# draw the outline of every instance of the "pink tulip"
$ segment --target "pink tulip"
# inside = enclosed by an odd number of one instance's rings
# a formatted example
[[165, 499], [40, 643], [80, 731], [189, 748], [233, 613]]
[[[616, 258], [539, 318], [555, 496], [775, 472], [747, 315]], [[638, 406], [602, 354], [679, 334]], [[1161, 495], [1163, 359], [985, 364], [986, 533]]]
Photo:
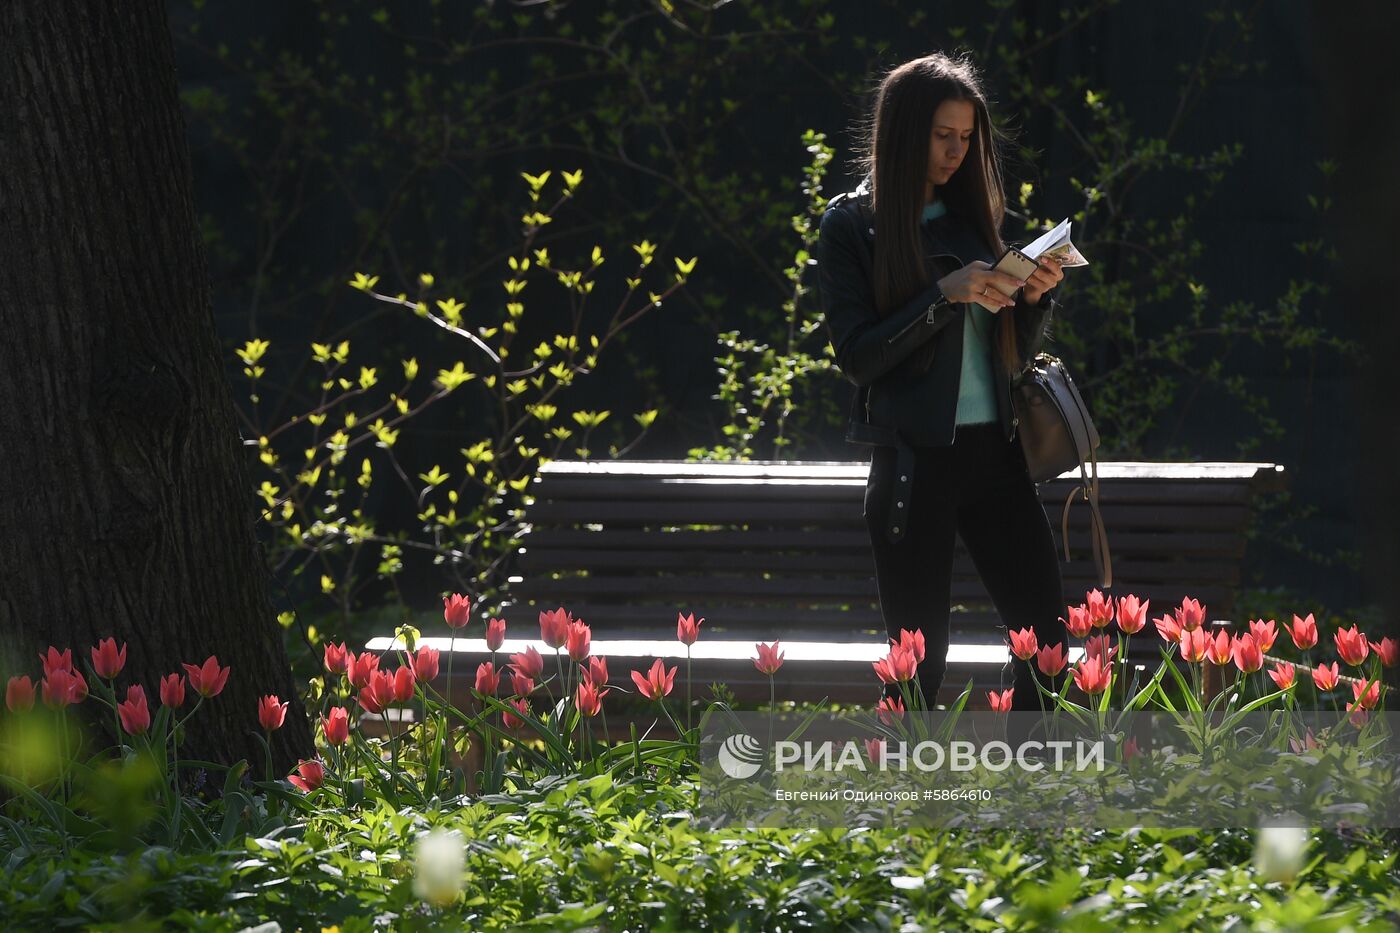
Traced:
[[1061, 673], [1067, 665], [1067, 657], [1064, 644], [1058, 643], [1053, 646], [1042, 647], [1037, 653], [1036, 662], [1038, 669], [1047, 676], [1053, 677]]
[[1232, 650], [1232, 655], [1237, 667], [1244, 673], [1252, 673], [1261, 669], [1263, 664], [1263, 653], [1253, 635], [1246, 633], [1242, 633], [1235, 638]]
[[1340, 629], [1336, 632], [1334, 637], [1339, 657], [1346, 663], [1352, 666], [1358, 666], [1363, 663], [1369, 653], [1369, 646], [1368, 641], [1364, 634], [1359, 630], [1359, 626], [1354, 625], [1349, 629]]
[[504, 642], [506, 631], [506, 623], [504, 619], [493, 618], [488, 621], [486, 632], [486, 641], [488, 649], [493, 652], [499, 650]]
[[1325, 664], [1320, 664], [1313, 670], [1312, 674], [1315, 686], [1320, 691], [1329, 691], [1335, 688], [1339, 682], [1340, 677], [1339, 668], [1337, 662], [1332, 662], [1330, 666]]
[[1154, 620], [1154, 624], [1163, 640], [1169, 643], [1179, 643], [1182, 635], [1182, 630], [1178, 620], [1173, 616], [1163, 615]]
[[518, 671], [512, 672], [512, 691], [515, 695], [523, 697], [529, 696], [536, 688], [535, 681], [531, 678], [526, 676]]
[[596, 716], [601, 712], [602, 698], [611, 691], [605, 688], [601, 690], [587, 681], [581, 681], [576, 690], [575, 703], [581, 715], [590, 718]]
[[992, 711], [1000, 713], [1010, 713], [1014, 688], [1009, 688], [999, 693], [995, 691], [988, 691], [988, 698]]
[[216, 657], [211, 654], [201, 666], [185, 663], [181, 664], [186, 672], [191, 688], [197, 693], [206, 698], [217, 696], [224, 688], [232, 667], [220, 667]]
[[571, 614], [561, 606], [557, 610], [540, 611], [539, 619], [541, 638], [549, 648], [557, 649], [565, 645], [568, 638], [570, 624], [573, 620]]
[[358, 701], [363, 708], [372, 714], [379, 714], [394, 701], [394, 677], [385, 671], [375, 670], [371, 676], [368, 685], [360, 690], [357, 696]]
[[678, 613], [677, 638], [682, 644], [693, 645], [698, 638], [699, 632], [699, 627], [704, 621], [703, 617], [697, 621], [693, 613], [684, 615]]
[[1117, 622], [1120, 630], [1126, 634], [1135, 634], [1145, 627], [1150, 600], [1140, 600], [1134, 595], [1130, 594], [1119, 598], [1117, 605]]
[[1231, 664], [1233, 659], [1233, 641], [1229, 633], [1222, 629], [1215, 632], [1213, 636], [1208, 633], [1206, 635], [1206, 648], [1205, 653], [1206, 659], [1216, 666], [1225, 666]]
[[475, 684], [475, 690], [487, 696], [493, 696], [498, 692], [500, 679], [499, 672], [489, 660], [479, 665], [476, 673]]
[[327, 743], [333, 746], [343, 745], [349, 738], [349, 718], [348, 711], [342, 707], [333, 707], [329, 712], [328, 717], [322, 716], [322, 725]]
[[1122, 758], [1125, 763], [1140, 755], [1140, 748], [1135, 736], [1125, 741], [1122, 751]]
[[1177, 623], [1184, 632], [1198, 629], [1205, 623], [1206, 607], [1194, 599], [1187, 596], [1175, 611]]
[[139, 735], [143, 733], [149, 728], [151, 719], [144, 689], [139, 685], [133, 685], [128, 688], [126, 700], [118, 704], [117, 709], [120, 722], [124, 731], [131, 735]]
[[891, 725], [896, 718], [902, 719], [906, 712], [902, 698], [885, 696], [881, 699], [876, 707], [877, 714], [881, 723], [885, 725]]
[[1304, 751], [1316, 749], [1323, 746], [1317, 740], [1313, 732], [1309, 727], [1304, 738], [1302, 741], [1290, 736], [1289, 742], [1291, 750], [1296, 754], [1302, 754]]
[[1011, 654], [1023, 661], [1028, 661], [1035, 656], [1039, 648], [1034, 630], [1030, 628], [1026, 628], [1009, 632]]
[[[526, 724], [524, 720], [508, 711], [503, 711], [502, 720], [504, 726], [507, 730], [516, 731]], [[507, 704], [512, 707], [522, 716], [529, 713], [529, 705], [526, 699], [510, 699]]]
[[783, 663], [784, 655], [780, 648], [780, 641], [775, 641], [771, 646], [760, 643], [755, 645], [758, 655], [754, 662], [756, 669], [770, 676], [776, 673]]
[[913, 679], [916, 673], [917, 663], [912, 651], [899, 646], [892, 646], [886, 657], [874, 663], [873, 667], [880, 680], [886, 684], [907, 682]]
[[879, 737], [871, 737], [864, 740], [864, 745], [866, 753], [870, 761], [875, 764], [880, 764], [884, 758], [885, 740]]
[[69, 705], [82, 702], [88, 695], [87, 683], [81, 674], [72, 670], [56, 668], [42, 682], [42, 696], [44, 703], [52, 708], [63, 708]]
[[1204, 660], [1210, 636], [1206, 630], [1199, 628], [1193, 629], [1183, 629], [1179, 643], [1181, 656], [1184, 661], [1194, 663]]
[[1309, 613], [1305, 618], [1299, 618], [1295, 613], [1292, 625], [1284, 622], [1284, 627], [1289, 633], [1296, 647], [1301, 650], [1308, 650], [1318, 643], [1318, 632], [1313, 614]]
[[537, 679], [543, 671], [543, 659], [539, 652], [531, 645], [523, 651], [510, 656], [510, 666], [517, 672], [532, 679]]
[[354, 653], [342, 642], [339, 646], [329, 643], [324, 646], [323, 653], [323, 662], [326, 670], [331, 673], [345, 673], [354, 660]]
[[171, 673], [160, 679], [159, 694], [162, 705], [172, 708], [179, 708], [185, 701], [185, 679], [180, 673]]
[[397, 667], [393, 675], [392, 686], [392, 694], [394, 701], [401, 703], [410, 701], [415, 694], [416, 682], [413, 670], [409, 665]]
[[1290, 663], [1283, 662], [1278, 664], [1267, 672], [1270, 677], [1275, 683], [1279, 690], [1285, 690], [1294, 685], [1295, 679], [1295, 667]]
[[1261, 652], [1267, 653], [1272, 647], [1277, 637], [1277, 628], [1274, 620], [1250, 620], [1249, 625], [1249, 630]]
[[258, 715], [259, 723], [265, 731], [270, 732], [279, 729], [284, 724], [288, 703], [273, 695], [263, 695], [258, 702]]
[[1086, 605], [1067, 607], [1069, 616], [1068, 621], [1062, 617], [1059, 621], [1064, 622], [1070, 635], [1076, 638], [1085, 638], [1093, 626], [1093, 620]]
[[912, 654], [916, 663], [922, 663], [925, 658], [925, 637], [922, 630], [910, 630], [900, 629], [899, 647]]
[[1111, 680], [1111, 667], [1107, 665], [1098, 657], [1087, 657], [1072, 669], [1072, 675], [1077, 686], [1088, 695], [1096, 695], [1106, 692]]
[[35, 685], [29, 676], [24, 675], [9, 677], [6, 692], [6, 706], [12, 712], [23, 712], [32, 709], [35, 701]]
[[1371, 641], [1370, 646], [1380, 659], [1383, 666], [1387, 668], [1394, 667], [1400, 662], [1400, 644], [1394, 638], [1387, 636], [1382, 638], [1380, 642]]
[[1085, 604], [1092, 627], [1101, 629], [1106, 627], [1114, 619], [1114, 607], [1111, 599], [1106, 599], [1103, 593], [1098, 589], [1094, 589], [1087, 594]]
[[353, 688], [362, 689], [369, 685], [373, 674], [379, 669], [380, 657], [369, 652], [365, 652], [357, 656], [347, 655], [346, 677]]
[[71, 648], [59, 653], [55, 647], [50, 646], [45, 654], [39, 655], [43, 668], [45, 678], [50, 677], [54, 670], [73, 671], [72, 654]]
[[470, 621], [471, 601], [467, 596], [455, 593], [448, 597], [444, 597], [444, 619], [447, 625], [454, 629], [459, 629], [467, 625]]
[[93, 668], [99, 677], [108, 680], [112, 680], [118, 675], [125, 665], [127, 656], [127, 648], [125, 644], [118, 648], [117, 644], [113, 638], [107, 638], [100, 641], [98, 645], [91, 649], [91, 653]]
[[666, 669], [662, 660], [658, 658], [653, 663], [645, 676], [635, 670], [631, 672], [631, 677], [639, 692], [648, 699], [655, 701], [669, 694], [672, 690], [677, 667]]
[[576, 663], [580, 663], [589, 656], [591, 644], [591, 628], [581, 620], [577, 619], [569, 624], [566, 636], [566, 650], [570, 658]]
[[1114, 639], [1105, 632], [1101, 632], [1088, 638], [1084, 644], [1085, 655], [1099, 657], [1107, 664], [1112, 664], [1118, 650]]
[[323, 764], [318, 760], [302, 760], [297, 767], [295, 772], [287, 778], [291, 783], [303, 791], [309, 793], [321, 787], [324, 781], [325, 773]]
[[608, 685], [609, 677], [605, 658], [600, 656], [589, 656], [587, 667], [582, 670], [582, 676], [591, 683], [600, 687]]
[[412, 657], [411, 664], [414, 675], [417, 680], [425, 682], [430, 682], [436, 678], [439, 672], [440, 652], [436, 649], [425, 646], [419, 648]]
[[1352, 688], [1355, 704], [1364, 709], [1373, 709], [1378, 705], [1380, 697], [1380, 685], [1379, 681], [1373, 681], [1363, 689], [1363, 685], [1360, 681], [1352, 683]]

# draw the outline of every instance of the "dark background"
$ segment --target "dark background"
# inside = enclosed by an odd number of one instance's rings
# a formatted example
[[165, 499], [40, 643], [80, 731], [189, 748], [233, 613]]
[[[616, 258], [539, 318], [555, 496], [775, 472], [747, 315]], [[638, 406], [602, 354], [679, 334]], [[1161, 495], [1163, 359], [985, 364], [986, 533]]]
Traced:
[[[700, 257], [689, 285], [630, 332], [625, 345], [569, 398], [578, 408], [662, 409], [655, 428], [629, 456], [678, 458], [694, 447], [722, 442], [715, 392], [716, 333], [732, 327], [762, 333], [792, 289], [779, 275], [797, 245], [787, 220], [804, 209], [802, 131], [823, 131], [837, 153], [823, 195], [853, 187], [854, 128], [880, 71], [900, 61], [966, 41], [983, 67], [994, 109], [1014, 116], [1025, 153], [1010, 166], [1009, 194], [1025, 179], [1037, 183], [1035, 211], [1057, 219], [1082, 207], [1083, 158], [1048, 107], [1020, 106], [1001, 66], [1007, 48], [1034, 48], [1021, 65], [1038, 85], [1061, 87], [1067, 112], [1081, 103], [1076, 77], [1122, 106], [1133, 130], [1190, 156], [1240, 144], [1242, 153], [1195, 215], [1192, 276], [1209, 288], [1210, 306], [1277, 303], [1290, 277], [1331, 284], [1330, 240], [1309, 257], [1294, 244], [1328, 236], [1328, 220], [1307, 201], [1330, 194], [1318, 161], [1337, 157], [1309, 8], [1302, 3], [1054, 4], [787, 2], [750, 7], [732, 2], [703, 17], [683, 2], [674, 21], [649, 4], [403, 4], [382, 15], [374, 4], [257, 2], [229, 5], [169, 4], [220, 330], [232, 348], [255, 336], [272, 340], [262, 413], [275, 423], [310, 406], [315, 373], [304, 365], [309, 341], [353, 341], [352, 361], [391, 370], [411, 354], [430, 372], [467, 355], [406, 312], [396, 313], [344, 285], [356, 270], [381, 275], [381, 291], [413, 291], [418, 272], [429, 271], [476, 316], [499, 320], [504, 259], [519, 247], [518, 216], [528, 205], [519, 171], [585, 169], [584, 187], [548, 232], [552, 254], [583, 256], [598, 242], [624, 273], [626, 245], [648, 237], [668, 268], [671, 256]], [[1109, 451], [1130, 459], [1274, 460], [1287, 466], [1293, 492], [1262, 515], [1246, 569], [1254, 589], [1240, 608], [1357, 611], [1373, 597], [1361, 581], [1356, 486], [1358, 421], [1350, 357], [1321, 346], [1290, 351], [1235, 341], [1226, 368], [1247, 378], [1285, 428], [1282, 438], [1263, 437], [1250, 413], [1211, 384], [1185, 379], [1177, 401], [1135, 445]], [[413, 472], [444, 462], [486, 429], [488, 413], [465, 392], [411, 424], [396, 451]], [[863, 451], [842, 443], [845, 385], [828, 373], [810, 411], [819, 428], [793, 459], [858, 459]], [[1201, 185], [1200, 174], [1163, 166], [1128, 191], [1124, 209], [1139, 218], [1170, 218]], [[1244, 74], [1220, 74], [1193, 105], [1179, 110], [1185, 66], [1215, 55], [1248, 66]], [[1116, 364], [1110, 345], [1061, 346], [1094, 406], [1094, 376]], [[1074, 271], [1060, 295], [1074, 333], [1087, 338], [1099, 312]], [[1303, 296], [1309, 317], [1338, 339], [1358, 336], [1332, 294]], [[1149, 331], [1185, 317], [1186, 301], [1179, 296], [1141, 308], [1139, 326]], [[530, 311], [547, 335], [565, 312], [533, 285]], [[570, 43], [609, 36], [627, 48], [627, 68]], [[1118, 248], [1084, 249], [1108, 275], [1134, 276]], [[409, 590], [428, 601], [443, 588], [428, 567], [409, 567]], [[412, 518], [401, 490], [379, 503], [385, 522]], [[1050, 43], [1031, 39], [1036, 28], [1055, 34], [1083, 12], [1084, 20]], [[485, 45], [454, 61], [450, 46], [459, 41]], [[1083, 245], [1098, 234], [1091, 223], [1074, 236]], [[230, 351], [230, 377], [241, 387], [240, 367]], [[605, 296], [592, 311], [601, 321], [611, 309]], [[1019, 17], [1029, 30], [1019, 39], [1009, 24]]]

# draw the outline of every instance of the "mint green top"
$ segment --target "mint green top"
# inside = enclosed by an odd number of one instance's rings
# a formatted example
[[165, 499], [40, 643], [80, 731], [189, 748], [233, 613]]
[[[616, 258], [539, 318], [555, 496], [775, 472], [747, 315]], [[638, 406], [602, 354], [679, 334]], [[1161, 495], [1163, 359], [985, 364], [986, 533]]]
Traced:
[[[991, 337], [995, 323], [995, 316], [974, 301], [966, 304], [966, 316], [964, 322], [960, 384], [955, 420], [955, 424], [972, 424], [998, 421], [999, 417], [995, 398], [995, 384], [991, 358]], [[923, 220], [927, 221], [945, 214], [947, 209], [940, 199], [924, 206]]]

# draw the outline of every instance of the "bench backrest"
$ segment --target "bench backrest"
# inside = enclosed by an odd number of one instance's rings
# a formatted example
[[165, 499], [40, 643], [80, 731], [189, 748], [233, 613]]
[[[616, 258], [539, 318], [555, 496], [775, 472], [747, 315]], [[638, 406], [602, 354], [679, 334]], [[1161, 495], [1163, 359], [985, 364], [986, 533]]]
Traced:
[[[678, 611], [706, 617], [705, 631], [716, 636], [794, 640], [883, 638], [869, 539], [862, 514], [868, 462], [804, 462], [552, 461], [540, 468], [525, 515], [526, 529], [507, 597], [517, 617], [531, 621], [539, 610], [562, 605], [589, 623], [598, 637], [673, 632]], [[1282, 487], [1282, 467], [1266, 463], [1165, 463], [1101, 462], [1101, 504], [1113, 554], [1115, 595], [1130, 592], [1151, 600], [1153, 613], [1168, 610], [1188, 594], [1206, 603], [1212, 617], [1229, 617], [1239, 580], [1251, 500], [1256, 491]], [[990, 602], [960, 541], [953, 577], [954, 631], [976, 639], [999, 642]], [[1062, 563], [1066, 604], [1078, 603], [1096, 583], [1087, 530], [1088, 509], [1078, 502], [1070, 511], [1071, 561]], [[1070, 474], [1039, 487], [1058, 544], [1061, 506], [1074, 484]]]

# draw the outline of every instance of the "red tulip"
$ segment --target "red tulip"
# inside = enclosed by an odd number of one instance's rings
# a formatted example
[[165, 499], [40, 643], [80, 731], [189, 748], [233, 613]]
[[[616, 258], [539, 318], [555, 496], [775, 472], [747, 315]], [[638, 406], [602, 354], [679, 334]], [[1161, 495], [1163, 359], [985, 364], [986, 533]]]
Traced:
[[1082, 691], [1089, 695], [1098, 695], [1106, 691], [1111, 681], [1111, 666], [1107, 665], [1099, 657], [1086, 657], [1072, 669], [1072, 674], [1076, 684]]
[[357, 697], [359, 703], [364, 709], [373, 714], [379, 714], [395, 700], [394, 677], [387, 672], [375, 670], [371, 676], [368, 685], [360, 690]]
[[1174, 616], [1163, 615], [1154, 620], [1154, 624], [1162, 638], [1169, 643], [1180, 643], [1182, 631], [1180, 624]]
[[901, 629], [899, 643], [899, 647], [912, 654], [916, 663], [921, 663], [925, 660], [926, 646], [924, 633], [920, 630], [913, 631]]
[[1120, 598], [1117, 603], [1117, 622], [1120, 630], [1129, 635], [1137, 633], [1145, 626], [1150, 600], [1140, 600], [1135, 595], [1129, 594]]
[[653, 663], [645, 676], [635, 670], [631, 672], [631, 677], [641, 694], [650, 700], [658, 700], [670, 693], [672, 689], [677, 667], [673, 667], [667, 671], [662, 660], [658, 658]]
[[575, 703], [581, 715], [585, 717], [592, 717], [601, 713], [602, 699], [610, 690], [606, 688], [601, 690], [588, 681], [581, 681], [576, 690]]
[[1263, 664], [1263, 653], [1253, 635], [1246, 633], [1242, 633], [1235, 638], [1232, 650], [1232, 655], [1236, 665], [1243, 673], [1252, 673], [1261, 669]]
[[444, 618], [447, 625], [454, 629], [459, 629], [467, 625], [470, 620], [471, 600], [462, 594], [453, 594], [449, 597], [444, 597]]
[[1060, 621], [1065, 623], [1067, 630], [1073, 637], [1080, 638], [1086, 637], [1093, 626], [1093, 621], [1086, 605], [1067, 607], [1069, 616], [1068, 620], [1061, 617]]
[[323, 662], [326, 670], [331, 673], [346, 673], [354, 662], [355, 657], [354, 652], [348, 649], [343, 641], [339, 646], [329, 643], [325, 645], [323, 651]]
[[703, 617], [697, 621], [693, 614], [682, 615], [678, 613], [677, 638], [682, 644], [691, 645], [698, 639], [699, 627], [704, 621]]
[[39, 655], [43, 667], [45, 679], [50, 677], [54, 670], [73, 671], [72, 656], [71, 648], [59, 653], [55, 647], [50, 646], [45, 654]]
[[568, 627], [566, 637], [567, 652], [570, 658], [576, 663], [580, 663], [587, 658], [590, 652], [591, 638], [591, 631], [589, 626], [581, 620], [573, 620]]
[[325, 776], [324, 767], [319, 760], [302, 760], [297, 767], [295, 772], [287, 779], [295, 786], [308, 793], [317, 789], [322, 786]]
[[1275, 683], [1279, 690], [1285, 690], [1294, 685], [1295, 679], [1295, 667], [1290, 663], [1283, 662], [1278, 664], [1272, 669], [1268, 671], [1268, 675]]
[[901, 697], [892, 697], [886, 696], [881, 699], [876, 707], [878, 718], [882, 724], [891, 725], [896, 717], [902, 718], [906, 712]]
[[499, 672], [489, 660], [478, 665], [475, 681], [475, 687], [476, 691], [488, 696], [494, 696], [499, 688]]
[[1086, 656], [1093, 656], [1102, 658], [1107, 665], [1112, 663], [1118, 650], [1114, 639], [1105, 632], [1099, 633], [1086, 639], [1084, 648]]
[[1180, 628], [1184, 631], [1199, 629], [1205, 622], [1206, 608], [1195, 599], [1188, 597], [1183, 599], [1182, 605], [1175, 610], [1176, 620]]
[[518, 671], [512, 672], [512, 691], [515, 695], [524, 697], [530, 695], [536, 688], [535, 681], [531, 678], [526, 676]]
[[607, 685], [609, 677], [605, 658], [600, 656], [589, 656], [587, 667], [583, 669], [582, 676], [587, 680], [597, 686], [603, 686]]
[[491, 618], [488, 623], [486, 630], [486, 641], [488, 649], [493, 652], [500, 649], [505, 638], [506, 628], [505, 619]]
[[1034, 657], [1039, 649], [1035, 632], [1030, 628], [1025, 628], [1018, 631], [1009, 632], [1011, 653], [1021, 660], [1028, 661]]
[[1301, 619], [1295, 614], [1291, 626], [1284, 622], [1284, 627], [1289, 633], [1296, 647], [1301, 650], [1306, 650], [1316, 645], [1318, 641], [1318, 632], [1313, 614], [1309, 613], [1306, 617]]
[[359, 689], [368, 686], [373, 674], [379, 669], [380, 657], [369, 652], [365, 652], [357, 656], [352, 654], [347, 656], [347, 663], [346, 676], [352, 687]]
[[1222, 666], [1231, 664], [1233, 659], [1233, 642], [1230, 634], [1222, 629], [1215, 632], [1213, 636], [1207, 632], [1205, 656], [1213, 665]]
[[392, 694], [395, 701], [402, 703], [410, 701], [415, 693], [416, 681], [413, 669], [409, 666], [401, 666], [393, 673], [392, 688]]
[[25, 675], [11, 677], [8, 681], [6, 692], [6, 704], [8, 709], [13, 712], [21, 712], [31, 710], [35, 701], [35, 685], [29, 676]]
[[864, 746], [868, 757], [871, 762], [875, 764], [880, 764], [884, 758], [885, 740], [879, 737], [872, 737], [864, 740]]
[[913, 652], [900, 646], [892, 646], [886, 657], [874, 663], [873, 667], [877, 675], [882, 682], [886, 684], [911, 681], [916, 674], [917, 664]]
[[[519, 729], [526, 724], [524, 720], [508, 711], [503, 711], [502, 721], [504, 726], [507, 730], [514, 731]], [[529, 713], [529, 704], [525, 698], [508, 700], [508, 704], [516, 710], [523, 716]]]
[[127, 648], [124, 643], [119, 650], [114, 638], [107, 638], [100, 641], [97, 647], [90, 649], [93, 667], [98, 676], [104, 679], [111, 680], [117, 676], [125, 665], [127, 656]]
[[568, 638], [569, 626], [573, 620], [571, 614], [561, 606], [557, 610], [541, 611], [539, 615], [541, 638], [548, 647], [556, 649], [565, 645]]
[[526, 647], [524, 651], [511, 655], [509, 666], [517, 672], [532, 679], [537, 679], [541, 675], [543, 668], [543, 659], [539, 652], [531, 645]]
[[1351, 629], [1339, 629], [1335, 634], [1334, 638], [1338, 653], [1342, 660], [1352, 666], [1358, 666], [1363, 663], [1369, 653], [1368, 641], [1357, 625], [1353, 625]]
[[220, 667], [216, 657], [211, 655], [201, 667], [187, 663], [183, 663], [191, 687], [197, 693], [206, 698], [217, 696], [224, 688], [232, 667]]
[[1382, 638], [1380, 642], [1370, 642], [1370, 646], [1380, 659], [1383, 666], [1388, 668], [1396, 666], [1400, 661], [1400, 645], [1394, 638], [1387, 636]]
[[1193, 629], [1183, 629], [1179, 643], [1181, 656], [1184, 661], [1195, 663], [1204, 660], [1210, 636], [1206, 630], [1199, 628]]
[[1380, 696], [1380, 681], [1373, 681], [1363, 689], [1363, 685], [1360, 681], [1352, 683], [1352, 688], [1355, 704], [1364, 709], [1373, 709], [1378, 705]]
[[988, 691], [988, 695], [989, 701], [992, 711], [1000, 713], [1008, 713], [1011, 711], [1012, 697], [1014, 692], [1014, 688], [1009, 688], [999, 693], [995, 691]]
[[263, 695], [258, 702], [258, 717], [261, 727], [268, 732], [274, 731], [282, 727], [284, 723], [288, 704], [275, 695]]
[[1050, 677], [1060, 674], [1065, 668], [1067, 664], [1067, 658], [1064, 643], [1058, 643], [1053, 646], [1044, 646], [1037, 652], [1036, 659], [1037, 666], [1042, 673]]
[[349, 722], [348, 711], [342, 707], [333, 707], [329, 712], [329, 717], [322, 716], [322, 725], [327, 743], [333, 746], [343, 745], [349, 738]]
[[42, 696], [44, 703], [52, 708], [63, 708], [69, 705], [82, 702], [88, 696], [88, 689], [85, 680], [81, 674], [72, 670], [56, 668], [42, 682]]
[[1111, 599], [1106, 599], [1100, 590], [1094, 589], [1087, 594], [1085, 604], [1092, 627], [1102, 629], [1112, 622], [1114, 617], [1114, 607]]
[[780, 650], [780, 641], [775, 641], [771, 646], [760, 643], [755, 644], [758, 656], [754, 661], [756, 669], [770, 676], [780, 669], [784, 660], [784, 653]]
[[1250, 620], [1249, 625], [1249, 630], [1261, 652], [1267, 653], [1272, 647], [1277, 637], [1277, 628], [1274, 620]]
[[184, 677], [178, 673], [171, 673], [162, 678], [159, 685], [159, 694], [162, 705], [173, 708], [177, 708], [182, 705], [185, 699], [185, 684]]
[[118, 703], [117, 709], [121, 725], [124, 731], [131, 735], [139, 735], [143, 733], [149, 728], [151, 719], [146, 696], [143, 688], [139, 685], [133, 685], [128, 688], [127, 698], [124, 702]]
[[1330, 691], [1337, 686], [1340, 676], [1337, 662], [1332, 662], [1330, 666], [1325, 664], [1320, 664], [1313, 670], [1312, 674], [1315, 686], [1320, 691]]
[[436, 649], [424, 646], [419, 648], [416, 653], [412, 656], [411, 663], [414, 676], [419, 681], [430, 682], [436, 678], [439, 672], [440, 652]]

